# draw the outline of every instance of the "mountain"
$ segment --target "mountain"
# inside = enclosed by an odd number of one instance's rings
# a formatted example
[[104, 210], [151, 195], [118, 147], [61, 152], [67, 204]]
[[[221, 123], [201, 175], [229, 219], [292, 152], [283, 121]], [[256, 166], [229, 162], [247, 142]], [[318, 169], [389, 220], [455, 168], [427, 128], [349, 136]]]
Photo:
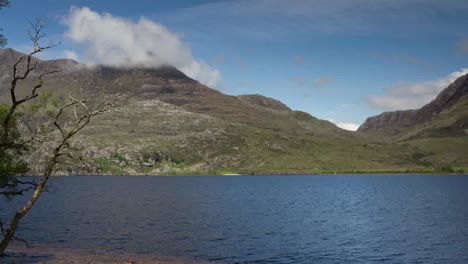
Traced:
[[[48, 76], [42, 91], [53, 93], [56, 98], [64, 101], [70, 92], [76, 96], [84, 96], [90, 100], [108, 95], [120, 96], [126, 98], [124, 103], [97, 117], [74, 140], [84, 146], [83, 154], [94, 163], [93, 172], [99, 174], [161, 174], [254, 173], [304, 173], [362, 171], [429, 171], [434, 170], [412, 157], [420, 152], [415, 147], [383, 142], [364, 133], [356, 133], [340, 129], [330, 122], [318, 119], [307, 113], [293, 110], [278, 100], [260, 95], [227, 95], [199, 83], [172, 66], [164, 66], [156, 69], [140, 68], [116, 68], [105, 66], [88, 67], [70, 60], [59, 60], [47, 61], [37, 60], [41, 69], [59, 65], [67, 68], [60, 73]], [[0, 60], [15, 61], [22, 53], [1, 50]], [[21, 84], [19, 93], [25, 93], [34, 81], [33, 76]], [[7, 101], [6, 82], [2, 82], [0, 100]], [[0, 81], [8, 77], [8, 69], [0, 69]], [[86, 173], [72, 170], [62, 170], [61, 174]], [[37, 153], [29, 158], [34, 163], [41, 156]]]
[[387, 112], [380, 115], [368, 118], [364, 124], [358, 129], [358, 133], [386, 140], [389, 142], [396, 142], [400, 145], [410, 147], [418, 150], [413, 157], [416, 162], [430, 166], [438, 165], [442, 166], [465, 167], [468, 161], [468, 74], [460, 77], [445, 89], [431, 102], [417, 110]]
[[[0, 60], [2, 63], [3, 64], [7, 65], [11, 65], [17, 62], [20, 57], [24, 56], [24, 54], [19, 52], [15, 50], [10, 48], [5, 48], [7, 49], [0, 49]], [[35, 59], [36, 61], [40, 61], [41, 60]]]
[[431, 102], [417, 110], [411, 110], [390, 112], [386, 112], [376, 116], [370, 117], [359, 127], [358, 132], [371, 134], [375, 134], [381, 136], [388, 136], [398, 140], [404, 140], [420, 138], [445, 137], [450, 136], [465, 136], [468, 132], [468, 74], [460, 77], [446, 88]]
[[[42, 71], [55, 68], [58, 68], [65, 71], [69, 70], [71, 68], [76, 67], [80, 65], [79, 63], [73, 60], [69, 59], [60, 59], [43, 61], [43, 60], [33, 57], [32, 56], [31, 64], [38, 63], [38, 70]], [[5, 68], [1, 72], [6, 71], [14, 65], [22, 57], [26, 60], [25, 54], [10, 48], [0, 49], [0, 61]]]

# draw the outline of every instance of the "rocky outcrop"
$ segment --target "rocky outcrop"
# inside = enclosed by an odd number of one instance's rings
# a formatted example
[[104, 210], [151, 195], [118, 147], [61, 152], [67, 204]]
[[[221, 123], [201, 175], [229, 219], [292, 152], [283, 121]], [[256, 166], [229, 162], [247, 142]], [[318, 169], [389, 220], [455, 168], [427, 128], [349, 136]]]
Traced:
[[397, 135], [401, 133], [412, 126], [414, 121], [413, 120], [416, 114], [417, 110], [406, 110], [408, 111], [403, 111], [385, 112], [379, 115], [367, 118], [367, 120], [358, 128], [357, 132], [372, 133], [379, 133], [391, 135]]
[[256, 94], [251, 94], [253, 95], [243, 95], [237, 96], [238, 99], [243, 102], [251, 105], [265, 109], [268, 109], [282, 111], [291, 111], [291, 109], [281, 102], [272, 98]]

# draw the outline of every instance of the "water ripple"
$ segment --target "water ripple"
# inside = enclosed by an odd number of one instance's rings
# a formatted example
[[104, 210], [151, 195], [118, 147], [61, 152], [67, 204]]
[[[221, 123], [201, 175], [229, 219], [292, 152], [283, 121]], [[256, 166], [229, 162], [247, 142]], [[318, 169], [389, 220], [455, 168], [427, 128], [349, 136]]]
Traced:
[[[44, 195], [30, 214], [26, 216], [18, 235], [33, 244], [92, 252], [97, 249], [118, 254], [133, 254], [141, 257], [164, 256], [221, 263], [446, 263], [468, 263], [468, 224], [468, 177], [440, 175], [425, 176], [307, 176], [231, 177], [78, 177], [55, 178], [52, 183], [52, 192]], [[10, 213], [15, 205], [2, 199], [0, 215]]]

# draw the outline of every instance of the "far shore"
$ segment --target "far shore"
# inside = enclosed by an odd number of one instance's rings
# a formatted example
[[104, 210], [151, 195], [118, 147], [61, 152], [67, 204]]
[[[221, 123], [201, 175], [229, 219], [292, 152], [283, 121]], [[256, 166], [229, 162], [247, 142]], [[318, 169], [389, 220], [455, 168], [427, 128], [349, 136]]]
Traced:
[[[451, 172], [453, 173], [445, 172], [408, 172], [394, 171], [396, 172], [388, 171], [383, 172], [375, 171], [364, 172], [327, 172], [313, 173], [315, 172], [291, 173], [286, 172], [280, 173], [253, 173], [249, 174], [243, 173], [210, 174], [209, 173], [203, 174], [200, 173], [196, 174], [195, 173], [191, 174], [190, 173], [184, 174], [81, 174], [59, 175], [55, 175], [52, 177], [74, 177], [78, 176], [82, 177], [97, 176], [103, 177], [107, 176], [118, 177], [231, 177], [254, 176], [336, 176], [340, 176], [344, 175], [351, 176], [374, 176], [397, 175], [444, 175], [453, 176], [468, 175], [468, 172]], [[40, 177], [43, 175], [20, 175], [26, 177]]]

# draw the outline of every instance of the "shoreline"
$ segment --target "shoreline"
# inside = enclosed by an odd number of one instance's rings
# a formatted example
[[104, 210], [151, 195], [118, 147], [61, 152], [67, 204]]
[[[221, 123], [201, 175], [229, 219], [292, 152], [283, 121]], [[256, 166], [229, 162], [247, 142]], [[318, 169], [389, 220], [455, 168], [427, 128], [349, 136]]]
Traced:
[[41, 245], [33, 245], [29, 248], [18, 243], [13, 243], [8, 248], [4, 256], [0, 257], [0, 263], [10, 263], [51, 264], [83, 264], [87, 263], [98, 264], [208, 264], [213, 262], [203, 260], [191, 259], [175, 256], [162, 256], [146, 254], [126, 253], [118, 253], [102, 250], [71, 248], [63, 248], [55, 246]]
[[[255, 176], [260, 176], [264, 177], [273, 176], [367, 176], [383, 176], [387, 175], [404, 176], [432, 175], [457, 176], [468, 176], [468, 172], [461, 173], [427, 172], [396, 172], [387, 171], [383, 172], [329, 172], [312, 173], [308, 172], [300, 173], [266, 173], [244, 174], [240, 173], [224, 174], [189, 174], [191, 173], [183, 174], [81, 174], [59, 175], [54, 175], [51, 177], [89, 177], [93, 176], [104, 177], [232, 177]], [[21, 177], [42, 177], [42, 175], [18, 175]]]

